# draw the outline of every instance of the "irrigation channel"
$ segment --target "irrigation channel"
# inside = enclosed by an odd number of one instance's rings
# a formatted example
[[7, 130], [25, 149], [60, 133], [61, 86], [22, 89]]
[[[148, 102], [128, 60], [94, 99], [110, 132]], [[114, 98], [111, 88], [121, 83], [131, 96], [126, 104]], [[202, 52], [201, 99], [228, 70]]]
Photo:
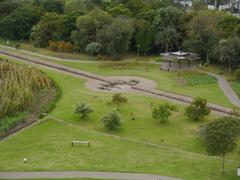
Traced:
[[[112, 86], [113, 82], [102, 76], [84, 71], [68, 67], [58, 64], [45, 61], [44, 63], [42, 60], [38, 59], [29, 58], [23, 55], [18, 55], [0, 50], [0, 54], [7, 56], [7, 57], [11, 57], [15, 59], [21, 60], [24, 62], [28, 62], [34, 64], [43, 66], [49, 68], [64, 72], [70, 74], [80, 76], [86, 79], [91, 79], [97, 81], [110, 84]], [[193, 100], [192, 98], [173, 93], [158, 90], [148, 89], [136, 86], [131, 86], [129, 87], [137, 93], [138, 93], [150, 96], [152, 96], [165, 99], [174, 101], [179, 103], [190, 104]], [[231, 115], [232, 113], [232, 109], [219, 105], [211, 103], [208, 103], [208, 107], [214, 112], [221, 115]]]

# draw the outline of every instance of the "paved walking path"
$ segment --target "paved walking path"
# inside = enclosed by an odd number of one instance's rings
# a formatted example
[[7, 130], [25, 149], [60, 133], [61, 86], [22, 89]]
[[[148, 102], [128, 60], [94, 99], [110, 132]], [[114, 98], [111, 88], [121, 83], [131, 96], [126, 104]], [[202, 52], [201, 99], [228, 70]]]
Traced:
[[217, 79], [219, 86], [224, 93], [225, 95], [231, 103], [240, 108], [240, 100], [236, 94], [233, 90], [230, 85], [225, 78], [221, 75], [220, 75], [213, 73], [204, 71], [200, 71], [214, 77]]
[[29, 179], [38, 178], [93, 178], [110, 179], [129, 180], [181, 180], [173, 177], [169, 177], [151, 174], [133, 173], [110, 172], [87, 171], [50, 171], [52, 172], [46, 171], [47, 172], [42, 171], [44, 172], [0, 172], [0, 179], [5, 179], [3, 178], [12, 179], [21, 179], [25, 178]]
[[[7, 57], [11, 57], [15, 59], [20, 60], [29, 64], [35, 64], [48, 68], [66, 73], [72, 75], [79, 77], [88, 81], [93, 81], [91, 80], [105, 82], [109, 83], [108, 78], [103, 76], [92, 73], [74, 68], [73, 68], [59, 64], [47, 61], [41, 60], [41, 58], [38, 58], [27, 55], [15, 50], [16, 51], [8, 50], [2, 50], [1, 48], [0, 53], [6, 56]], [[159, 98], [164, 99], [178, 103], [185, 104], [190, 104], [193, 100], [193, 98], [178, 94], [170, 92], [161, 91], [151, 87], [144, 86], [140, 86], [133, 89], [131, 89], [130, 93], [136, 93], [148, 96], [151, 96]], [[232, 109], [219, 105], [211, 103], [208, 103], [208, 105], [212, 110], [214, 112], [220, 115], [224, 115], [231, 114], [232, 110]]]

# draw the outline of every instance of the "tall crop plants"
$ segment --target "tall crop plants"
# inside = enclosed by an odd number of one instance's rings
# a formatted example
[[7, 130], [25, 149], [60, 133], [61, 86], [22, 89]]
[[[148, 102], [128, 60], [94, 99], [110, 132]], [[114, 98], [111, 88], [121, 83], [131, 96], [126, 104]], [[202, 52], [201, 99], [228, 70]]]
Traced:
[[18, 64], [8, 61], [4, 60], [0, 60], [0, 119], [6, 116], [13, 116], [20, 112], [27, 110], [34, 102], [36, 93], [40, 93], [43, 90], [51, 88], [53, 83], [47, 76], [36, 69], [26, 65], [22, 65]]

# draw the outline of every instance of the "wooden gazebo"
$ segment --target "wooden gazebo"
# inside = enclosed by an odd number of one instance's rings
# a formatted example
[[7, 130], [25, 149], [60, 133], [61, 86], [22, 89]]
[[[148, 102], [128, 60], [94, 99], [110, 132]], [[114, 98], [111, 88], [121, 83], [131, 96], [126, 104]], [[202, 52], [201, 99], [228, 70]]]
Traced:
[[200, 57], [196, 54], [188, 52], [176, 51], [178, 52], [168, 52], [159, 54], [162, 56], [163, 61], [167, 61], [168, 63], [168, 67], [171, 68], [172, 64], [173, 63], [177, 63], [179, 69], [181, 69], [183, 63], [187, 63], [187, 66], [190, 67], [192, 62], [200, 59]]

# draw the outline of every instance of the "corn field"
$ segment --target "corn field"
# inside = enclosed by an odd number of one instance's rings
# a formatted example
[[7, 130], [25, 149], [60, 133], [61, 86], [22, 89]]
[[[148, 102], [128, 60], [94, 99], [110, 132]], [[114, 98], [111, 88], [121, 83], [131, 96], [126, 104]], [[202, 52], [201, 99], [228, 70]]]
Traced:
[[52, 80], [38, 70], [29, 66], [15, 63], [5, 60], [0, 60], [0, 119], [6, 116], [13, 116], [17, 113], [22, 112], [26, 110], [34, 103], [35, 99], [35, 94], [41, 92], [39, 91], [45, 90], [51, 88], [53, 83]]

